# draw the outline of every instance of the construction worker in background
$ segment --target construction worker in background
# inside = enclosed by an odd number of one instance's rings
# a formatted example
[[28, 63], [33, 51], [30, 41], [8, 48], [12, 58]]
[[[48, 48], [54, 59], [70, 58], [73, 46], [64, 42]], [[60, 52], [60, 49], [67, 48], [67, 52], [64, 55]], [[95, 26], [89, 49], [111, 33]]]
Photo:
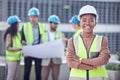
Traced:
[[6, 49], [6, 54], [7, 68], [7, 80], [19, 80], [18, 75], [19, 77], [19, 73], [20, 61], [22, 57], [21, 53], [22, 55], [22, 47], [21, 49], [22, 46], [21, 41], [21, 37], [19, 31], [18, 33], [20, 19], [15, 15], [16, 16], [10, 16], [7, 21], [7, 22], [9, 25], [9, 26], [5, 32], [4, 36], [4, 40]]
[[70, 20], [69, 23], [71, 23], [73, 28], [76, 30], [75, 34], [72, 36], [79, 35], [82, 31], [82, 30], [80, 26], [80, 21], [78, 19], [78, 15], [74, 15]]
[[107, 64], [110, 57], [110, 52], [108, 46], [108, 42], [107, 38], [99, 35], [95, 35], [93, 32], [93, 28], [94, 29], [97, 22], [98, 16], [96, 9], [93, 6], [89, 5], [84, 5], [80, 10], [78, 17], [79, 18], [81, 22], [80, 26], [82, 27], [83, 31], [80, 35], [76, 36], [75, 35], [72, 39], [68, 40], [68, 44], [67, 55], [67, 62], [69, 66], [70, 67], [71, 67], [70, 77], [69, 80], [106, 80], [108, 76], [107, 72], [104, 65]]
[[[26, 45], [36, 45], [41, 43], [40, 40], [41, 40], [41, 36], [45, 31], [46, 29], [43, 23], [41, 23], [37, 20], [39, 20], [39, 10], [36, 8], [34, 7], [30, 9], [28, 13], [29, 18], [30, 22], [25, 23], [22, 28], [22, 43]], [[30, 75], [32, 63], [33, 60], [35, 63], [35, 71], [36, 79], [34, 80], [41, 80], [41, 59], [28, 56], [24, 56], [24, 64], [25, 62], [24, 69], [24, 80], [30, 80], [29, 77], [30, 79]]]
[[[42, 80], [48, 80], [49, 75], [50, 71], [51, 69], [52, 71], [52, 76], [53, 80], [58, 80], [59, 79], [59, 75], [60, 69], [61, 59], [59, 58], [46, 58], [42, 59]], [[47, 41], [52, 41], [56, 39], [64, 38], [64, 39], [65, 42], [67, 42], [67, 38], [66, 40], [64, 37], [64, 34], [61, 32], [56, 30], [58, 26], [58, 25], [60, 22], [59, 17], [55, 15], [51, 15], [48, 19], [48, 21], [50, 24], [50, 30], [43, 34], [42, 37], [41, 41], [44, 43], [49, 42]], [[50, 55], [52, 54], [51, 52]]]

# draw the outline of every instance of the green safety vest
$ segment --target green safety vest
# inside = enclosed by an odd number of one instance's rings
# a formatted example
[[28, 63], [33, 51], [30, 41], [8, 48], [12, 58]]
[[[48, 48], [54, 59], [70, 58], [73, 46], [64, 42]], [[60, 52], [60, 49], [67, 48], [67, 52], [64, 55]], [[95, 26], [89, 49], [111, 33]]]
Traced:
[[[49, 36], [48, 32], [45, 32], [42, 36], [41, 38], [41, 42], [44, 43], [49, 41]], [[65, 35], [61, 32], [57, 31], [56, 30], [55, 39], [63, 38], [64, 36]]]
[[[21, 60], [22, 56], [21, 57], [22, 51], [10, 51], [6, 49], [6, 60], [13, 61]], [[16, 36], [12, 37], [12, 48], [21, 48], [22, 46], [21, 40], [21, 36], [19, 32], [18, 32]]]
[[79, 36], [81, 32], [82, 34], [83, 30], [81, 29], [77, 31], [76, 31], [74, 35], [72, 36]]
[[[95, 35], [97, 36], [95, 36], [90, 49], [88, 53], [87, 52], [86, 48], [84, 44], [83, 40], [81, 36], [74, 36], [73, 38], [73, 42], [76, 53], [76, 54], [79, 58], [88, 59], [89, 56], [89, 59], [92, 55], [97, 53], [100, 52], [101, 47], [102, 43], [102, 41], [103, 37], [101, 36]], [[93, 78], [102, 77], [107, 78], [108, 77], [107, 72], [105, 68], [105, 66], [100, 66], [102, 67], [99, 67], [95, 69], [90, 70], [88, 71], [89, 75], [89, 78]], [[87, 73], [86, 75], [87, 71], [88, 70], [82, 70], [74, 68], [72, 68], [70, 73], [70, 77], [83, 78], [87, 79], [85, 78], [87, 78]]]
[[[27, 24], [26, 22], [23, 26], [23, 30], [25, 37], [26, 40], [28, 44], [32, 44], [34, 42], [34, 38], [33, 33], [32, 25], [29, 21]], [[38, 22], [39, 32], [41, 36], [46, 30], [45, 25], [41, 23]]]

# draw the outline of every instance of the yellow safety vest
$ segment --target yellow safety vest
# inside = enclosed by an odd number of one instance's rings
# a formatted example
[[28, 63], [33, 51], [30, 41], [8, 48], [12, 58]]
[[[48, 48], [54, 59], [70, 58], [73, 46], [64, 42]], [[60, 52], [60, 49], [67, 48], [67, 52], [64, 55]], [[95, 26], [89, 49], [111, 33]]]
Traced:
[[[21, 60], [22, 56], [21, 57], [22, 51], [12, 51], [6, 50], [6, 60], [13, 61]], [[12, 37], [12, 47], [15, 48], [21, 48], [22, 46], [21, 41], [21, 37], [19, 31], [16, 36]]]
[[[33, 32], [32, 25], [30, 22], [27, 23], [23, 25], [23, 30], [25, 37], [26, 40], [28, 44], [32, 44], [34, 40]], [[45, 25], [41, 23], [38, 22], [39, 32], [41, 35], [46, 31]]]
[[76, 31], [74, 35], [72, 36], [79, 36], [81, 32], [82, 34], [83, 30], [81, 29], [77, 31]]
[[[95, 36], [90, 49], [88, 53], [87, 51], [82, 38], [81, 36], [74, 36], [73, 38], [73, 42], [76, 53], [76, 55], [80, 58], [86, 59], [90, 58], [93, 54], [97, 55], [98, 51], [99, 53], [101, 48], [103, 37], [101, 36], [95, 35], [97, 36]], [[102, 66], [95, 69], [89, 70], [83, 70], [72, 68], [70, 73], [70, 77], [83, 78], [87, 79], [85, 78], [87, 78], [87, 74], [89, 78], [93, 78], [102, 77], [107, 78], [108, 77], [107, 72], [105, 68], [105, 66]]]
[[[42, 35], [41, 40], [41, 42], [44, 43], [49, 41], [49, 37], [48, 32], [46, 32]], [[63, 38], [64, 36], [65, 35], [61, 32], [57, 31], [56, 30], [55, 39]]]

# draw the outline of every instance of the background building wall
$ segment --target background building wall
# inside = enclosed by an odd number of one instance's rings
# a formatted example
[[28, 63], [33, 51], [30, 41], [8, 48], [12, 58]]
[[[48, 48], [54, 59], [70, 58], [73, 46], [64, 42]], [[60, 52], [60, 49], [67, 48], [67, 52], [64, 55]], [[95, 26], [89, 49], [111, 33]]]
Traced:
[[[120, 0], [33, 0], [0, 0], [0, 12], [1, 10], [0, 17], [0, 21], [3, 21], [0, 23], [0, 27], [1, 33], [0, 31], [1, 38], [1, 40], [4, 32], [4, 29], [5, 31], [7, 25], [6, 24], [5, 22], [9, 16], [14, 15], [18, 15], [20, 18], [22, 22], [24, 22], [28, 21], [28, 10], [32, 7], [36, 7], [40, 10], [40, 14], [39, 19], [40, 21], [46, 23], [47, 28], [49, 26], [47, 22], [48, 17], [53, 14], [57, 15], [60, 17], [61, 23], [59, 26], [60, 26], [58, 29], [64, 32], [67, 38], [70, 38], [73, 34], [76, 31], [72, 28], [71, 24], [68, 23], [72, 16], [79, 13], [79, 9], [83, 6], [87, 4], [93, 5], [96, 8], [99, 15], [99, 18], [98, 23], [95, 29], [95, 33], [99, 34], [104, 35], [109, 38], [109, 46], [112, 54], [113, 53], [116, 51], [120, 51], [120, 37], [119, 39], [120, 31]], [[0, 42], [1, 45], [0, 46], [1, 49], [4, 49], [2, 46], [4, 45], [2, 40], [2, 42]], [[4, 50], [1, 50], [0, 53], [0, 54], [4, 54]]]
[[28, 21], [28, 15], [27, 17], [28, 10], [32, 7], [37, 7], [40, 11], [40, 17], [39, 17], [42, 22], [47, 22], [47, 19], [50, 15], [55, 14], [59, 16], [61, 20], [62, 23], [68, 23], [69, 20], [73, 15], [78, 14], [81, 7], [88, 4], [91, 5], [92, 5], [96, 8], [99, 15], [99, 22], [97, 23], [102, 24], [120, 24], [120, 1], [118, 0], [101, 0], [103, 1], [99, 0], [33, 0], [35, 1], [31, 0], [0, 0], [0, 5], [2, 9], [0, 10], [2, 10], [2, 14], [1, 13], [0, 15], [2, 15], [2, 18], [1, 20], [4, 21], [11, 15], [18, 15], [23, 22]]

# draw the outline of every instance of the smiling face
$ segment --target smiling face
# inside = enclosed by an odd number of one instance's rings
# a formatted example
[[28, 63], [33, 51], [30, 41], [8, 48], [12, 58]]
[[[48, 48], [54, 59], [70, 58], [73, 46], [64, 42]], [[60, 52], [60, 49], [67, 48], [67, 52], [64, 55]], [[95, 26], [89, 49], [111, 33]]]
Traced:
[[81, 21], [80, 26], [82, 27], [83, 31], [83, 33], [93, 33], [93, 30], [96, 24], [95, 16], [91, 14], [85, 14], [81, 16], [80, 21]]

